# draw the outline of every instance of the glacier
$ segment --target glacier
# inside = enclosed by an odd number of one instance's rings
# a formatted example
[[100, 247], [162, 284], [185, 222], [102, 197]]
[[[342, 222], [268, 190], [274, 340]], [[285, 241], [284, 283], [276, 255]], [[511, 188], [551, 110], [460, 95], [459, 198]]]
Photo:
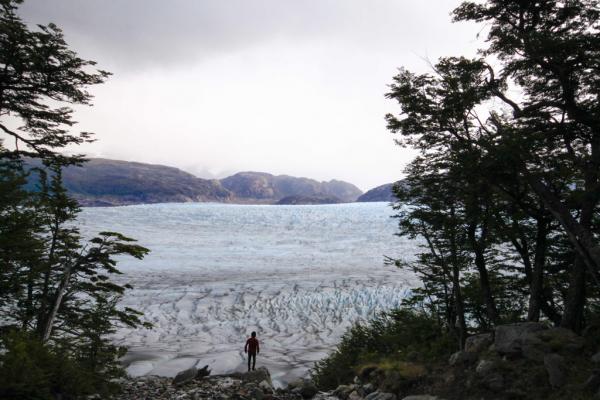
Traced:
[[120, 328], [114, 336], [115, 343], [129, 347], [129, 352], [122, 360], [131, 376], [151, 374], [170, 376], [197, 363], [208, 364], [214, 373], [226, 373], [246, 368], [243, 347], [249, 332], [256, 331], [261, 345], [257, 363], [270, 369], [274, 383], [281, 385], [306, 374], [313, 364], [333, 350], [342, 335], [353, 323], [366, 321], [378, 313], [397, 306], [415, 282], [411, 275], [383, 263], [384, 255], [411, 261], [417, 247], [413, 241], [395, 236], [396, 226], [391, 207], [386, 203], [360, 203], [308, 206], [266, 206], [199, 203], [184, 203], [83, 209], [79, 221], [83, 235], [89, 237], [103, 230], [117, 231], [135, 238], [152, 252], [143, 260], [119, 259], [119, 267], [124, 273], [115, 280], [135, 286], [124, 297], [122, 305], [140, 310], [154, 326], [152, 330]]

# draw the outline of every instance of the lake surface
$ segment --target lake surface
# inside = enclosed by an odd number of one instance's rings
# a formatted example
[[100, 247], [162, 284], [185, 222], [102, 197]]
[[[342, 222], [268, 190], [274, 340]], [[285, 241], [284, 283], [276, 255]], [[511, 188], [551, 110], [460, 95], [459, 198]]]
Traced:
[[125, 274], [117, 279], [135, 286], [124, 298], [123, 304], [144, 312], [146, 319], [154, 324], [154, 329], [121, 329], [115, 336], [114, 341], [131, 349], [123, 361], [131, 375], [153, 374], [170, 376], [197, 363], [210, 365], [215, 374], [245, 369], [243, 346], [250, 331], [256, 331], [262, 346], [256, 364], [267, 366], [272, 373], [274, 382], [281, 385], [307, 373], [314, 363], [333, 349], [346, 329], [357, 321], [365, 321], [379, 312], [397, 306], [406, 293], [411, 277], [393, 267], [384, 265], [384, 255], [409, 260], [415, 252], [415, 243], [395, 236], [396, 222], [391, 216], [394, 212], [387, 203], [366, 203], [308, 206], [266, 206], [187, 203], [84, 209], [79, 217], [83, 233], [88, 235], [105, 230], [113, 230], [135, 238], [153, 251], [142, 261], [125, 258], [118, 265]]

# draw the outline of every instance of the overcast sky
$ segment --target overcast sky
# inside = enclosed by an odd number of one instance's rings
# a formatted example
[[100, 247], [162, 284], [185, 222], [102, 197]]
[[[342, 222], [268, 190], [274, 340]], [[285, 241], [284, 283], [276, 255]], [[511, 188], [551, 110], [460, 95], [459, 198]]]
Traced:
[[68, 43], [83, 57], [97, 61], [100, 67], [115, 73], [108, 82], [91, 90], [95, 95], [94, 108], [77, 109], [78, 129], [96, 132], [98, 141], [82, 149], [91, 156], [164, 164], [178, 167], [202, 177], [222, 177], [235, 172], [249, 170], [308, 177], [320, 180], [340, 179], [352, 182], [364, 190], [399, 179], [412, 153], [395, 145], [392, 134], [385, 129], [384, 114], [398, 111], [397, 105], [384, 98], [388, 85], [401, 65], [417, 72], [429, 71], [428, 62], [445, 55], [473, 55], [480, 43], [477, 38], [481, 26], [451, 23], [449, 13], [461, 2], [456, 0], [56, 0], [25, 0], [20, 13], [30, 23], [55, 23], [63, 29]]

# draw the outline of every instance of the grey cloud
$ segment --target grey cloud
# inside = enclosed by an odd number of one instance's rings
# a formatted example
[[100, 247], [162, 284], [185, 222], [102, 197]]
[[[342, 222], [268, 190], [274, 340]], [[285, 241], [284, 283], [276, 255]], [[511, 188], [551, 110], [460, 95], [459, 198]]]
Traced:
[[[169, 65], [201, 61], [212, 56], [250, 47], [269, 40], [289, 40], [293, 43], [304, 40], [319, 40], [325, 37], [352, 43], [356, 46], [389, 48], [402, 41], [420, 41], [419, 36], [427, 35], [421, 22], [427, 18], [430, 10], [439, 7], [450, 9], [458, 2], [450, 0], [427, 2], [376, 0], [124, 0], [97, 1], [84, 0], [26, 0], [20, 12], [29, 23], [54, 22], [64, 29], [68, 40], [86, 57], [104, 60], [120, 70], [134, 69], [150, 65]], [[426, 28], [434, 34], [439, 21], [432, 20]]]

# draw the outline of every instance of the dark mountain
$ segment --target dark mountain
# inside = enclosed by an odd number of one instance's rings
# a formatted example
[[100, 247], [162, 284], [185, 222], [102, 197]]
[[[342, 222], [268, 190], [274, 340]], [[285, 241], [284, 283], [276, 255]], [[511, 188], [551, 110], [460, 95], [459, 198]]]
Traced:
[[64, 184], [73, 197], [77, 199], [83, 206], [106, 206], [148, 203], [213, 201], [218, 202], [233, 201], [233, 195], [227, 189], [223, 188], [218, 180], [208, 180], [199, 178], [173, 167], [105, 159], [91, 159], [81, 167], [71, 166], [63, 171]]
[[[84, 206], [109, 206], [148, 203], [181, 202], [218, 202], [274, 204], [286, 197], [290, 197], [288, 204], [318, 204], [354, 201], [362, 192], [353, 185], [342, 181], [319, 182], [311, 179], [286, 176], [275, 176], [266, 173], [248, 172], [240, 173], [221, 180], [212, 180], [202, 179], [176, 168], [166, 166], [97, 158], [91, 159], [81, 167], [72, 166], [65, 169], [63, 173], [65, 188]], [[30, 159], [29, 164], [33, 167], [40, 166], [39, 162]], [[30, 185], [35, 185], [33, 180]]]
[[[392, 202], [396, 200], [393, 194], [392, 189], [395, 183], [390, 183], [379, 186], [367, 191], [356, 200], [358, 202]], [[401, 180], [396, 184], [403, 184]]]
[[336, 197], [342, 202], [354, 202], [362, 193], [357, 187], [347, 182], [332, 180], [328, 182], [319, 182], [315, 180], [306, 178], [298, 178], [285, 175], [275, 176], [267, 173], [251, 172], [241, 172], [221, 180], [222, 186], [235, 194], [237, 199], [246, 202], [271, 203], [276, 203], [283, 198], [291, 196], [300, 196], [317, 198], [322, 197]]

